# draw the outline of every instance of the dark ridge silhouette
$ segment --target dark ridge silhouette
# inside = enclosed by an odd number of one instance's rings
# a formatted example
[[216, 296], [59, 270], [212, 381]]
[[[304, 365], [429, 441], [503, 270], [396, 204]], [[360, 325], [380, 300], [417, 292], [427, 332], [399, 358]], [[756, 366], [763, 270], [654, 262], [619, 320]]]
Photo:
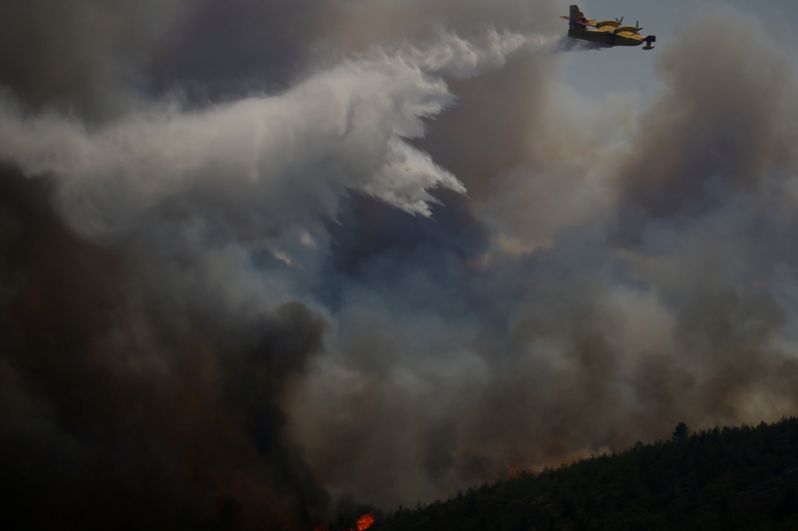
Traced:
[[761, 424], [756, 427], [718, 428], [689, 435], [687, 425], [679, 423], [670, 440], [646, 445], [640, 443], [621, 453], [594, 457], [554, 470], [526, 474], [494, 484], [473, 488], [450, 499], [411, 510], [400, 508], [373, 529], [381, 531], [430, 531], [637, 530], [693, 529], [798, 530], [798, 418], [788, 418], [772, 425]]

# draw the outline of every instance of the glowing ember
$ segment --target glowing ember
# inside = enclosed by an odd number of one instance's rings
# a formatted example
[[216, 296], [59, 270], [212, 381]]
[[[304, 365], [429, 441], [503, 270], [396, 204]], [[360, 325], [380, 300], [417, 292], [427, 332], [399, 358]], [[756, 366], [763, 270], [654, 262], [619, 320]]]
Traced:
[[369, 514], [364, 514], [357, 519], [356, 526], [357, 531], [364, 531], [372, 527], [375, 523], [375, 519], [373, 515]]

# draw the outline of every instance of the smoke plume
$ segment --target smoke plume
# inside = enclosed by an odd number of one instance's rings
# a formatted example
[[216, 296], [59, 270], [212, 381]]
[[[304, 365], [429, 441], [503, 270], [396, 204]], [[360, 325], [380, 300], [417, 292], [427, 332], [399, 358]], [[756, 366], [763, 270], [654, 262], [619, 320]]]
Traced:
[[763, 30], [741, 12], [718, 10], [657, 50], [658, 92], [647, 107], [620, 97], [593, 106], [559, 80], [560, 1], [286, 2], [249, 0], [116, 3], [82, 0], [53, 12], [38, 1], [9, 9], [2, 23], [11, 46], [0, 51], [0, 434], [3, 493], [15, 529], [309, 529], [353, 504], [384, 508], [448, 495], [471, 484], [665, 436], [679, 420], [697, 427], [775, 419], [798, 411], [798, 281], [792, 233], [798, 204], [794, 67]]

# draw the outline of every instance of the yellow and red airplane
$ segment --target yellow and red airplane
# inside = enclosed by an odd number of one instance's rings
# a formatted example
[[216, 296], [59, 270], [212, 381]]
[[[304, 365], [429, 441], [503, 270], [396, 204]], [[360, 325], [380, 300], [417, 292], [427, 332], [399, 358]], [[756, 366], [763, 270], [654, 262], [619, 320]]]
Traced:
[[642, 49], [649, 50], [654, 48], [653, 43], [657, 41], [655, 35], [644, 36], [639, 33], [642, 29], [637, 22], [634, 26], [623, 26], [623, 18], [612, 20], [598, 20], [586, 18], [577, 5], [570, 5], [570, 15], [561, 17], [569, 21], [569, 27], [568, 36], [574, 39], [590, 42], [594, 46], [603, 47], [626, 46], [638, 46], [643, 43], [647, 45]]

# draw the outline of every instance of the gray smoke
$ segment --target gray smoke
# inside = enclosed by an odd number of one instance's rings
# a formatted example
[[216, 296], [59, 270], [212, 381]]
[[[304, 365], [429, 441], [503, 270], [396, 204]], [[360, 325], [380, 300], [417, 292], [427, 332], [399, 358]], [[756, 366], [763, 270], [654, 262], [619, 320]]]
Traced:
[[[386, 505], [430, 497], [516, 469], [536, 468], [666, 435], [680, 419], [696, 427], [775, 419], [795, 411], [793, 387], [798, 381], [795, 347], [794, 253], [789, 237], [796, 197], [790, 103], [795, 95], [793, 72], [780, 51], [742, 15], [723, 11], [685, 31], [658, 62], [664, 90], [645, 113], [629, 112], [623, 100], [594, 110], [549, 81], [552, 56], [520, 58], [500, 71], [452, 85], [459, 103], [439, 119], [424, 142], [434, 159], [466, 183], [470, 199], [449, 198], [435, 214], [440, 226], [429, 230], [364, 207], [356, 243], [337, 251], [347, 256], [337, 316], [338, 329], [330, 355], [316, 359], [304, 394], [294, 402], [294, 431], [332, 492], [350, 492]], [[730, 43], [729, 29], [747, 27], [747, 42]]]
[[0, 103], [0, 292], [2, 463], [18, 528], [308, 528], [350, 500], [386, 508], [434, 498], [521, 468], [536, 468], [666, 435], [678, 420], [697, 427], [775, 419], [796, 412], [798, 283], [791, 234], [798, 198], [794, 69], [752, 20], [732, 11], [716, 12], [657, 50], [662, 89], [648, 109], [618, 99], [593, 107], [558, 81], [561, 2], [274, 2], [201, 0], [125, 6], [87, 0], [62, 9], [60, 25], [46, 23], [53, 13], [37, 3], [7, 8], [9, 37], [24, 53], [0, 52], [4, 94]]
[[177, 0], [146, 0], [141, 2], [82, 0], [68, 3], [54, 3], [43, 0], [33, 0], [22, 2], [5, 2], [0, 9], [0, 31], [4, 37], [0, 49], [0, 83], [33, 110], [52, 109], [78, 114], [89, 119], [104, 119], [130, 109], [142, 101], [147, 82], [144, 71], [165, 35], [193, 3]]

